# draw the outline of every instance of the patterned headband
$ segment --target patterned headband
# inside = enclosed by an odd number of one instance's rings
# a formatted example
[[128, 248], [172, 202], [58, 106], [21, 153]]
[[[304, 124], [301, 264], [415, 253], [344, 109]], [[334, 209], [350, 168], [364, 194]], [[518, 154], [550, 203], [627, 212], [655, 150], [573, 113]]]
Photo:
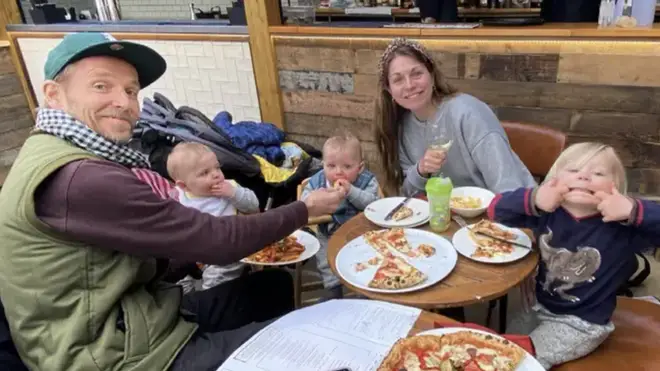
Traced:
[[409, 47], [415, 50], [421, 54], [428, 62], [432, 62], [433, 59], [428, 51], [420, 44], [414, 41], [404, 38], [394, 38], [390, 43], [382, 55], [378, 65], [379, 77], [383, 84], [387, 81], [385, 67], [385, 62], [390, 60], [392, 54], [397, 50], [402, 47]]

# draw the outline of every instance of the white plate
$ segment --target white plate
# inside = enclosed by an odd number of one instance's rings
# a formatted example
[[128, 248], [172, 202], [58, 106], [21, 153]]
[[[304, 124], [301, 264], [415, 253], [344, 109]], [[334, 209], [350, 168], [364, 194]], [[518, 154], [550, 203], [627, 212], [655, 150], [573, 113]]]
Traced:
[[295, 260], [283, 262], [269, 263], [264, 263], [251, 261], [246, 258], [242, 259], [241, 262], [253, 265], [270, 266], [279, 266], [292, 264], [306, 260], [314, 256], [318, 252], [320, 248], [320, 244], [317, 238], [311, 234], [302, 230], [298, 230], [291, 234], [296, 237], [298, 242], [302, 244], [305, 248], [302, 254]]
[[[530, 253], [531, 249], [527, 249], [513, 245], [514, 249], [511, 254], [496, 256], [492, 258], [482, 257], [472, 257], [472, 254], [477, 250], [477, 245], [471, 240], [466, 226], [456, 232], [453, 237], [452, 242], [456, 250], [462, 255], [473, 260], [485, 263], [509, 263], [521, 259]], [[527, 235], [521, 230], [507, 227], [501, 224], [493, 223], [502, 229], [510, 231], [517, 236], [516, 242], [532, 247], [532, 243], [528, 235]], [[474, 227], [474, 224], [469, 226], [470, 227]]]
[[413, 210], [413, 216], [400, 221], [395, 221], [391, 219], [387, 221], [384, 219], [391, 210], [392, 210], [406, 198], [404, 197], [391, 197], [375, 201], [368, 205], [364, 212], [364, 214], [368, 220], [377, 225], [385, 228], [400, 227], [409, 227], [415, 225], [419, 225], [424, 221], [429, 219], [429, 206], [427, 201], [414, 198], [410, 199], [406, 205]]
[[[455, 327], [451, 327], [447, 328], [440, 328], [421, 332], [415, 335], [434, 335], [438, 336], [457, 332], [462, 331], [470, 331], [482, 334], [485, 334], [501, 338], [499, 335], [489, 332], [474, 329]], [[542, 371], [546, 370], [543, 367], [532, 355], [525, 351], [526, 356], [525, 357], [515, 370], [516, 371]]]
[[429, 222], [430, 218], [430, 217], [421, 221], [421, 222], [410, 225], [405, 226], [405, 228], [415, 228], [423, 225]]
[[420, 290], [433, 285], [446, 277], [455, 267], [457, 260], [456, 252], [448, 240], [431, 232], [414, 229], [405, 229], [405, 236], [415, 250], [420, 243], [429, 244], [436, 248], [436, 252], [433, 256], [412, 258], [395, 251], [391, 251], [427, 275], [427, 279], [418, 285], [408, 288], [392, 290], [372, 288], [367, 285], [373, 278], [379, 265], [371, 266], [360, 272], [355, 272], [355, 264], [364, 263], [371, 258], [382, 256], [371, 247], [362, 236], [356, 238], [349, 242], [341, 249], [336, 258], [336, 269], [342, 278], [354, 286], [368, 291], [382, 293], [402, 293]]

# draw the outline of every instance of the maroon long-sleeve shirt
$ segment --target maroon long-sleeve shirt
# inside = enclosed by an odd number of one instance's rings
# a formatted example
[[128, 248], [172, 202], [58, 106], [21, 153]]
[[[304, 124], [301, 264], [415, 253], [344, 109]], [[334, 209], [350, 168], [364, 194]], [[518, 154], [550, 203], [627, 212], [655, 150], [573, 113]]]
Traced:
[[174, 200], [163, 200], [154, 193], [149, 186], [141, 181], [128, 169], [112, 162], [96, 160], [82, 160], [70, 163], [61, 168], [42, 183], [35, 194], [36, 214], [45, 224], [75, 240], [83, 242], [95, 247], [114, 250], [130, 255], [171, 259], [182, 262], [201, 262], [210, 264], [225, 265], [239, 260], [286, 236], [306, 224], [309, 216], [304, 202], [296, 202], [259, 214], [240, 216], [215, 217], [181, 205]]

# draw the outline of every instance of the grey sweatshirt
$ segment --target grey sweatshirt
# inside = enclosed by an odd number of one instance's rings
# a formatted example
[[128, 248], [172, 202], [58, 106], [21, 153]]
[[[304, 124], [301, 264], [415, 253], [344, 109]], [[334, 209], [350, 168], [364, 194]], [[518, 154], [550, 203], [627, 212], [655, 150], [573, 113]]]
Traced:
[[[428, 122], [438, 122], [438, 127], [444, 127], [453, 143], [447, 154], [447, 159], [440, 172], [445, 176], [450, 177], [455, 187], [466, 186], [476, 186], [488, 189], [496, 193], [502, 192], [522, 187], [530, 187], [537, 184], [523, 163], [512, 150], [500, 121], [489, 107], [483, 102], [467, 94], [459, 94], [441, 102], [435, 115]], [[417, 164], [423, 156], [428, 145], [426, 123], [418, 121], [412, 113], [408, 112], [404, 117], [399, 145], [400, 164], [404, 172], [405, 179], [401, 191], [406, 195], [411, 195], [424, 190], [427, 180], [418, 173]]]

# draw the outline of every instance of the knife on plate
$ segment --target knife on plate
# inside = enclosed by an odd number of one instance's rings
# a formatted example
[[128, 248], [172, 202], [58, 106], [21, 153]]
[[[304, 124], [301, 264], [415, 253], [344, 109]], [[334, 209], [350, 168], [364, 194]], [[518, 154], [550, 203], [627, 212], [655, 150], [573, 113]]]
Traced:
[[475, 234], [484, 236], [494, 240], [502, 242], [511, 244], [515, 246], [527, 249], [532, 249], [531, 247], [521, 243], [490, 235], [490, 234], [479, 231], [476, 231], [472, 230]]
[[407, 197], [400, 203], [396, 206], [386, 215], [384, 219], [385, 221], [389, 221], [397, 211], [403, 207], [407, 202], [409, 202], [412, 197]]

